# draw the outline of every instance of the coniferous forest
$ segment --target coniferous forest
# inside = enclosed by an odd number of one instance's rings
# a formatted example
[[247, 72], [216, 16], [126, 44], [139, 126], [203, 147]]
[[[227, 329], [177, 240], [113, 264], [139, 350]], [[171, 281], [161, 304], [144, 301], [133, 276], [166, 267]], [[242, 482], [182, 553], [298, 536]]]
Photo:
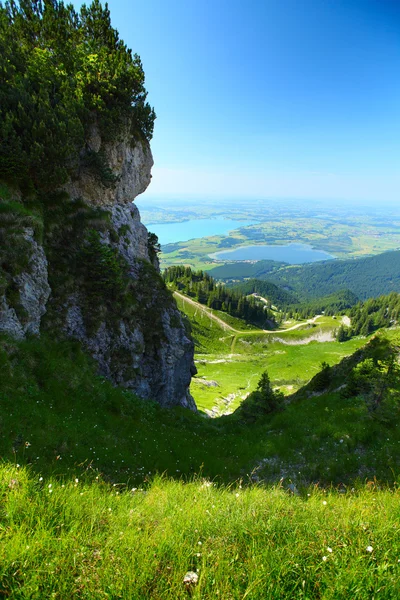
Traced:
[[0, 5], [0, 177], [29, 191], [49, 191], [63, 183], [78, 169], [81, 158], [99, 174], [106, 184], [110, 175], [102, 155], [85, 146], [88, 133], [93, 124], [98, 126], [104, 139], [115, 139], [126, 119], [130, 120], [132, 137], [151, 139], [155, 116], [154, 111], [146, 101], [147, 94], [144, 85], [144, 74], [140, 58], [128, 49], [112, 26], [108, 7], [103, 8], [99, 0], [94, 0], [89, 7], [84, 4], [78, 13], [71, 4], [49, 0], [43, 2], [29, 0], [11, 1]]
[[252, 296], [231, 289], [222, 284], [218, 283], [206, 271], [192, 271], [191, 267], [178, 266], [174, 266], [166, 269], [163, 276], [166, 283], [171, 284], [173, 288], [183, 292], [200, 303], [206, 305], [210, 308], [223, 311], [233, 316], [263, 328], [273, 328], [276, 324], [274, 313], [270, 310], [270, 306]]

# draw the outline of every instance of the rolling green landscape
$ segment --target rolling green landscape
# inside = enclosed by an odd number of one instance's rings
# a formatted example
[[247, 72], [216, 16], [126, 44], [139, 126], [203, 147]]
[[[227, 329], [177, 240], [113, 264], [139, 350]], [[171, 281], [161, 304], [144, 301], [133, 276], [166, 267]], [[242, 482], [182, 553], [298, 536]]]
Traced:
[[[227, 329], [210, 317], [210, 310], [190, 302], [179, 296], [177, 300], [179, 308], [189, 317], [196, 346], [196, 365], [199, 372], [192, 382], [192, 393], [200, 410], [213, 411], [214, 416], [237, 408], [245, 396], [254, 388], [263, 371], [267, 369], [274, 385], [286, 393], [291, 393], [303, 385], [318, 372], [321, 362], [327, 361], [331, 366], [366, 343], [364, 338], [356, 338], [344, 343], [333, 341], [333, 332], [338, 326], [338, 320], [331, 317], [320, 316], [311, 323], [291, 321], [286, 329], [270, 332], [262, 332], [254, 329], [244, 333], [241, 324], [230, 318], [229, 326], [236, 330]], [[212, 312], [225, 321], [225, 315], [219, 311]]]
[[[224, 235], [213, 235], [162, 246], [162, 268], [178, 264], [184, 264], [196, 269], [210, 269], [230, 261], [227, 256], [223, 262], [217, 258], [211, 259], [209, 255], [223, 251], [251, 245], [283, 245], [293, 243], [304, 243], [329, 253], [340, 259], [355, 258], [374, 255], [400, 248], [400, 225], [399, 216], [394, 209], [384, 209], [385, 218], [367, 208], [351, 214], [346, 215], [346, 210], [324, 206], [323, 214], [319, 214], [317, 209], [311, 210], [306, 204], [291, 210], [287, 207], [275, 206], [267, 201], [260, 210], [240, 204], [240, 207], [230, 206], [221, 214], [227, 218], [248, 220], [257, 220], [257, 224], [241, 227]], [[172, 218], [165, 208], [163, 212], [144, 212], [145, 219], [157, 233], [157, 222], [164, 223]], [[172, 222], [183, 222], [188, 219], [199, 219], [193, 206], [190, 212], [176, 211]], [[220, 217], [221, 208], [212, 208], [205, 206], [203, 217]], [[169, 205], [172, 210], [174, 205]]]
[[[188, 3], [173, 5], [119, 3], [121, 20], [148, 57], [154, 45], [152, 97], [159, 93], [161, 126], [155, 154], [161, 157], [153, 182], [166, 197], [139, 202], [143, 223], [135, 199], [151, 184], [153, 161], [151, 146], [156, 113], [148, 101], [143, 66], [112, 25], [109, 7], [96, 0], [77, 9], [54, 0], [11, 0], [0, 4], [0, 598], [17, 600], [398, 600], [400, 583], [400, 215], [390, 185], [390, 156], [384, 153], [384, 167], [375, 180], [368, 179], [384, 147], [385, 122], [381, 112], [375, 123], [379, 136], [369, 138], [354, 117], [368, 114], [356, 95], [353, 115], [341, 103], [349, 96], [337, 84], [352, 77], [345, 69], [351, 47], [363, 58], [370, 46], [357, 44], [362, 19], [352, 22], [347, 39], [331, 18], [320, 31], [325, 15], [297, 5], [258, 3], [250, 11], [242, 7]], [[222, 260], [219, 252], [261, 246], [288, 246], [291, 260]], [[321, 55], [316, 44], [296, 74], [297, 54], [315, 33], [318, 22], [318, 43], [327, 36], [329, 52]], [[357, 92], [368, 98], [383, 89], [386, 108], [389, 87], [371, 84], [362, 68], [356, 82]], [[315, 86], [307, 65], [318, 57], [318, 76], [329, 73], [327, 88]], [[374, 13], [370, 29], [389, 35], [394, 19], [382, 24]], [[378, 54], [379, 77], [398, 71]], [[267, 108], [275, 84], [285, 94]], [[254, 39], [268, 51], [247, 54]], [[345, 49], [338, 69], [329, 57]], [[172, 199], [189, 181], [192, 193]], [[335, 167], [335, 150], [347, 169]], [[259, 95], [266, 74], [269, 92]], [[230, 61], [220, 70], [221, 51]], [[310, 86], [315, 92], [314, 103], [305, 94]], [[303, 115], [302, 127], [294, 118], [297, 111]], [[300, 191], [311, 181], [309, 197]], [[297, 95], [288, 90], [295, 79]]]
[[[1, 534], [2, 539], [1, 590], [5, 596], [19, 598], [65, 597], [100, 598], [105, 594], [123, 598], [186, 598], [188, 593], [197, 598], [234, 597], [289, 597], [327, 598], [344, 597], [365, 598], [365, 589], [391, 599], [400, 579], [398, 517], [399, 429], [396, 425], [400, 389], [374, 413], [369, 409], [363, 394], [346, 398], [338, 390], [358, 361], [371, 354], [368, 350], [335, 368], [326, 391], [315, 393], [313, 383], [288, 399], [283, 410], [247, 422], [239, 412], [223, 417], [208, 419], [184, 409], [164, 409], [140, 400], [95, 375], [94, 364], [74, 345], [46, 340], [17, 343], [3, 337], [1, 343], [2, 434], [0, 439], [2, 502]], [[313, 376], [315, 361], [331, 357], [332, 363], [369, 340], [342, 343], [307, 343], [305, 356], [286, 354], [283, 363], [271, 359], [271, 352], [280, 359], [286, 346], [275, 342], [265, 360], [244, 354], [227, 372], [213, 371], [219, 363], [201, 365], [207, 377], [218, 377], [227, 390], [268, 366], [269, 372], [294, 378], [296, 360]], [[224, 357], [220, 330], [212, 329], [210, 347]], [[400, 343], [398, 329], [386, 333], [394, 343]], [[202, 329], [196, 317], [193, 322], [195, 336]], [[256, 375], [248, 389], [256, 387]]]

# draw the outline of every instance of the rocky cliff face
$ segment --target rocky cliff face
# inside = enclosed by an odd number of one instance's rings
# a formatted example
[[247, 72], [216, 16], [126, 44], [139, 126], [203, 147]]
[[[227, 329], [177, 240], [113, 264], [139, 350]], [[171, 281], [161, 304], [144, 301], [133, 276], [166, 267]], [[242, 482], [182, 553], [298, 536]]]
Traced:
[[[11, 300], [7, 298], [6, 294], [0, 296], [0, 331], [8, 334], [18, 339], [24, 338], [26, 334], [39, 335], [41, 318], [46, 311], [46, 306], [50, 293], [50, 289], [48, 281], [48, 263], [43, 248], [35, 241], [33, 229], [28, 227], [22, 229], [19, 236], [22, 250], [27, 253], [27, 265], [23, 271], [15, 275], [13, 279], [14, 295], [18, 299], [16, 303]], [[19, 243], [14, 238], [14, 243]], [[16, 308], [11, 305], [16, 304]]]
[[29, 261], [23, 270], [13, 277], [12, 285], [17, 288], [19, 315], [0, 290], [0, 330], [20, 338], [29, 333], [36, 334], [44, 330], [79, 340], [97, 362], [101, 373], [116, 383], [134, 391], [143, 398], [155, 400], [164, 406], [180, 405], [195, 410], [196, 406], [189, 392], [191, 376], [195, 371], [193, 360], [194, 347], [173, 299], [160, 278], [156, 251], [149, 243], [147, 229], [140, 221], [139, 211], [133, 203], [134, 198], [146, 189], [150, 181], [153, 161], [149, 145], [145, 142], [132, 144], [127, 130], [115, 144], [103, 144], [97, 129], [93, 128], [88, 145], [91, 153], [101, 157], [113, 185], [105, 184], [96, 172], [83, 163], [75, 179], [64, 186], [69, 198], [59, 196], [45, 206], [43, 244], [38, 243], [29, 227], [24, 232], [24, 241], [29, 250]]
[[93, 205], [111, 207], [117, 204], [124, 204], [133, 202], [135, 198], [146, 190], [151, 180], [151, 169], [153, 165], [153, 158], [149, 144], [145, 141], [132, 142], [128, 124], [115, 142], [109, 143], [102, 143], [98, 127], [94, 125], [91, 130], [88, 138], [86, 150], [100, 156], [111, 171], [116, 180], [115, 185], [107, 187], [102, 184], [97, 174], [82, 161], [77, 177], [68, 183], [65, 187], [71, 198], [82, 198]]

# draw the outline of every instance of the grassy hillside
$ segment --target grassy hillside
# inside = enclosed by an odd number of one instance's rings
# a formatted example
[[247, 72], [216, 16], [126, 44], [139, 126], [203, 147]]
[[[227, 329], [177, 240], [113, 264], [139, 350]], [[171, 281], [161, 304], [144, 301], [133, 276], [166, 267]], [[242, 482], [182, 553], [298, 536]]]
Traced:
[[149, 599], [182, 599], [249, 598], [253, 600], [306, 598], [311, 599], [351, 598], [357, 600], [375, 597], [390, 599], [396, 598], [400, 582], [398, 508], [400, 496], [398, 490], [379, 490], [372, 480], [366, 487], [344, 493], [313, 489], [301, 496], [290, 495], [280, 486], [269, 490], [259, 487], [243, 488], [239, 483], [230, 487], [215, 487], [209, 480], [197, 479], [187, 484], [158, 478], [145, 488], [109, 487], [100, 478], [83, 481], [69, 477], [62, 483], [56, 478], [40, 478], [27, 470], [3, 464], [0, 469], [4, 513], [0, 535], [2, 539], [0, 593], [5, 597], [38, 600], [45, 598], [91, 599], [116, 598], [134, 600]]
[[[115, 387], [95, 374], [93, 363], [73, 343], [52, 342], [44, 337], [20, 342], [0, 337], [0, 399], [2, 408], [0, 438], [0, 482], [2, 497], [0, 533], [0, 594], [12, 598], [130, 599], [229, 598], [276, 599], [395, 598], [400, 581], [399, 556], [400, 548], [397, 477], [400, 471], [398, 403], [372, 414], [362, 395], [344, 398], [336, 388], [338, 380], [345, 381], [360, 356], [340, 365], [327, 393], [311, 393], [312, 385], [295, 395], [283, 411], [248, 423], [238, 413], [213, 420], [181, 409], [166, 410]], [[398, 329], [387, 333], [399, 343]], [[311, 344], [305, 347], [323, 348], [323, 344]], [[219, 344], [218, 332], [212, 339]]]
[[[47, 340], [33, 340], [17, 343], [2, 337], [0, 355], [0, 380], [2, 415], [0, 438], [0, 454], [3, 460], [22, 465], [29, 464], [35, 472], [44, 475], [79, 477], [84, 473], [101, 471], [112, 482], [129, 482], [136, 487], [157, 472], [176, 477], [187, 477], [200, 472], [205, 476], [227, 483], [243, 477], [248, 479], [255, 469], [268, 481], [277, 481], [283, 476], [306, 483], [313, 481], [347, 483], [358, 477], [377, 477], [382, 480], [393, 481], [400, 466], [399, 459], [400, 428], [396, 427], [397, 417], [388, 421], [381, 421], [370, 414], [362, 398], [344, 399], [335, 391], [322, 395], [301, 398], [287, 406], [284, 411], [248, 425], [235, 413], [228, 417], [209, 419], [182, 409], [166, 410], [155, 404], [140, 401], [128, 392], [114, 387], [95, 373], [93, 363], [71, 343], [54, 343]], [[238, 363], [237, 372], [252, 375], [252, 363]], [[254, 377], [248, 391], [254, 390], [258, 381]]]

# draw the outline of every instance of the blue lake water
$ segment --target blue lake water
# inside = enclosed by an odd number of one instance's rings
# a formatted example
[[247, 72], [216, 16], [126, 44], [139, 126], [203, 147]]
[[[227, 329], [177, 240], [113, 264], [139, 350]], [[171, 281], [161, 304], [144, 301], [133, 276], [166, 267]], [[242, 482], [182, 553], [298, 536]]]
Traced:
[[244, 226], [254, 224], [254, 222], [239, 221], [220, 218], [212, 219], [199, 219], [178, 223], [164, 223], [160, 224], [144, 223], [149, 230], [157, 235], [161, 245], [179, 242], [187, 241], [191, 239], [217, 235], [225, 235], [234, 230]]
[[282, 261], [291, 264], [301, 264], [333, 259], [336, 257], [324, 251], [314, 249], [310, 246], [305, 244], [298, 244], [295, 243], [286, 245], [268, 245], [246, 246], [226, 251], [216, 252], [209, 257], [223, 261], [268, 260]]

